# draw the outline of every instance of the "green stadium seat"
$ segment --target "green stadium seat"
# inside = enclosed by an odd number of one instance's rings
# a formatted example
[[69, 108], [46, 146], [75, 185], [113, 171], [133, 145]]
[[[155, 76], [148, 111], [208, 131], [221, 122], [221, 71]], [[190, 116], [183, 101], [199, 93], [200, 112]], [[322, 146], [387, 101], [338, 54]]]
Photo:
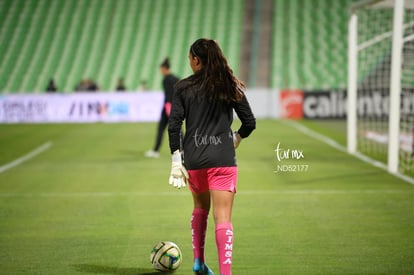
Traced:
[[[28, 1], [2, 0], [0, 4], [0, 68], [0, 92], [42, 92], [50, 78], [54, 77], [60, 91], [73, 92], [74, 88], [81, 79], [91, 78], [97, 81], [103, 91], [113, 91], [118, 77], [123, 77], [129, 89], [136, 90], [144, 79], [149, 89], [161, 89], [161, 76], [157, 68], [164, 57], [170, 56], [173, 72], [183, 78], [191, 73], [187, 59], [189, 45], [197, 38], [206, 37], [217, 39], [236, 74], [240, 63], [241, 36], [244, 7], [243, 1], [235, 0], [224, 1], [218, 0], [204, 1], [182, 0], [171, 1], [159, 0], [144, 1], [126, 0], [84, 0], [61, 1], [48, 0]], [[314, 89], [325, 87], [339, 88], [346, 86], [346, 48], [348, 6], [354, 0], [322, 0], [314, 2], [303, 0], [274, 0], [273, 34], [272, 41], [271, 81], [270, 86], [274, 88], [293, 88], [308, 87]], [[325, 76], [334, 71], [331, 77]]]
[[[315, 1], [297, 0], [286, 1], [280, 0], [274, 0], [274, 28], [273, 45], [272, 80], [271, 87], [278, 88], [289, 88], [306, 87], [310, 89], [331, 88], [340, 88], [346, 86], [347, 50], [347, 25], [348, 7], [352, 0], [338, 0], [334, 1], [326, 0]], [[328, 77], [334, 70], [340, 77]], [[282, 81], [275, 81], [282, 78]]]

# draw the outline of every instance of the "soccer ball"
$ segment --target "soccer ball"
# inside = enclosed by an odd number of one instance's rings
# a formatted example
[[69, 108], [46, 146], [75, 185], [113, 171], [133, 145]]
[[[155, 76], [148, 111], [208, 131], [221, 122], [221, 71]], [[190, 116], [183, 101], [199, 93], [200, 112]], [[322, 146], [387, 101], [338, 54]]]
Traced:
[[156, 270], [172, 272], [179, 268], [181, 264], [182, 260], [182, 255], [181, 251], [178, 246], [174, 243], [169, 241], [162, 241], [157, 244], [151, 251], [150, 259], [153, 266]]

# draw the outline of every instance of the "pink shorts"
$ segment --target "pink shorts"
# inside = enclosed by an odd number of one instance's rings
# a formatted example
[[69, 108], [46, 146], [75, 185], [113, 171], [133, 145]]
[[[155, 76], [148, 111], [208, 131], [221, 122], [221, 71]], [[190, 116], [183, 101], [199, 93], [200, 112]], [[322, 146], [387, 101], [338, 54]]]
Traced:
[[189, 186], [190, 190], [194, 193], [203, 193], [209, 190], [215, 190], [228, 191], [236, 193], [237, 175], [237, 171], [238, 171], [236, 166], [229, 167], [222, 167], [208, 168], [192, 170], [188, 170], [189, 176]]

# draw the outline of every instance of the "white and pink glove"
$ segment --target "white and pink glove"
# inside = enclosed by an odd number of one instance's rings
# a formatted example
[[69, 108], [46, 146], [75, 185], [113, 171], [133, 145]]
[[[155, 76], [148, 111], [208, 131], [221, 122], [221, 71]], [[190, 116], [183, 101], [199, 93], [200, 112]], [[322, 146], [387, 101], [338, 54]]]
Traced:
[[186, 185], [187, 180], [189, 177], [188, 173], [185, 167], [183, 166], [182, 161], [181, 154], [179, 150], [177, 150], [173, 153], [172, 158], [172, 164], [170, 176], [169, 180], [169, 184], [174, 186], [176, 188], [180, 189], [181, 187], [185, 187]]

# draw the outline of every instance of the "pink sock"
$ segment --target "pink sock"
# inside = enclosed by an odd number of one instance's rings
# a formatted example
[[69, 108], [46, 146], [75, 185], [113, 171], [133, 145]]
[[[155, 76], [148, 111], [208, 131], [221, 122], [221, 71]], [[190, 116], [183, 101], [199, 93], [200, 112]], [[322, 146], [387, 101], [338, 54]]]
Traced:
[[220, 274], [223, 275], [231, 275], [232, 263], [232, 259], [233, 237], [233, 230], [232, 223], [228, 222], [227, 223], [217, 224], [215, 231], [216, 243], [218, 251], [219, 264]]
[[192, 238], [192, 243], [193, 249], [194, 259], [198, 258], [201, 262], [205, 262], [204, 255], [204, 249], [205, 239], [207, 226], [207, 222], [209, 211], [199, 208], [195, 208], [193, 211], [191, 220]]

